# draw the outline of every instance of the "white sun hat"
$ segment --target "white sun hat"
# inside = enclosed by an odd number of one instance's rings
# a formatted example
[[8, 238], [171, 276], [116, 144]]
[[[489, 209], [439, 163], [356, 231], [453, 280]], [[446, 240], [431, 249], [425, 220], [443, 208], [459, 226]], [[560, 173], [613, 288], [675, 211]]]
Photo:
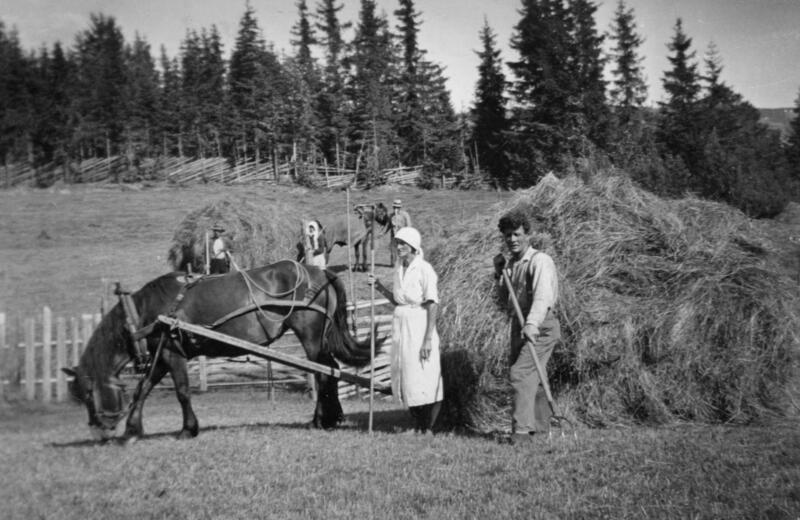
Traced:
[[401, 240], [409, 245], [416, 251], [420, 251], [421, 247], [421, 235], [415, 228], [411, 227], [403, 227], [398, 230], [395, 235], [395, 239]]

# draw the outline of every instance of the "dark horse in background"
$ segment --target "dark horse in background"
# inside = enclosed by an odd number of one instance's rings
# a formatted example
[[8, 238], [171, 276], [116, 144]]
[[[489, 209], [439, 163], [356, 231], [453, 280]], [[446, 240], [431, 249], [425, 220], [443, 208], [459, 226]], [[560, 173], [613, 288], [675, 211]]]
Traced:
[[[387, 234], [391, 226], [391, 220], [389, 212], [382, 201], [374, 205], [359, 204], [354, 206], [354, 211], [358, 219], [362, 221], [363, 227], [356, 225], [351, 230], [351, 240], [354, 251], [354, 261], [353, 270], [368, 271], [368, 260], [367, 256], [370, 239], [375, 231], [381, 231], [381, 235]], [[348, 232], [347, 217], [340, 217], [331, 219], [322, 219], [322, 234], [324, 234], [327, 245], [326, 263], [332, 250], [335, 245], [348, 246]], [[297, 244], [297, 260], [299, 261], [305, 256], [304, 249], [304, 242], [302, 238]]]
[[[152, 280], [131, 296], [140, 316], [139, 326], [145, 336], [151, 360], [129, 406], [119, 375], [124, 366], [137, 356], [134, 338], [125, 325], [125, 313], [118, 303], [103, 318], [91, 337], [77, 367], [64, 371], [75, 377], [70, 386], [72, 394], [86, 405], [91, 429], [96, 436], [108, 438], [128, 412], [125, 435], [134, 438], [142, 435], [142, 408], [147, 395], [167, 373], [171, 374], [183, 414], [183, 424], [179, 438], [195, 437], [200, 429], [191, 405], [187, 361], [197, 356], [238, 356], [246, 353], [233, 346], [178, 330], [169, 330], [169, 326], [156, 321], [159, 315], [166, 315], [261, 345], [268, 345], [289, 330], [293, 331], [302, 344], [309, 360], [336, 368], [337, 360], [359, 368], [370, 362], [370, 340], [359, 342], [348, 331], [344, 285], [335, 274], [291, 261], [282, 261], [265, 267], [222, 275], [212, 275], [189, 281], [183, 273], [171, 273]], [[318, 398], [312, 422], [315, 427], [333, 428], [344, 418], [337, 390], [338, 380], [326, 375], [317, 374]]]

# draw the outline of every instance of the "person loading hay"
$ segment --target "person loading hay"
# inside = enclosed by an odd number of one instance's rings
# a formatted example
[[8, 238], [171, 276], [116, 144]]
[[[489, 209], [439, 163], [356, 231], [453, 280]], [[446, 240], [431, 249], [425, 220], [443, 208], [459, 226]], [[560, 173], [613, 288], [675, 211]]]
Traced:
[[395, 237], [398, 261], [395, 266], [392, 293], [387, 290], [370, 274], [369, 283], [375, 283], [382, 293], [395, 304], [392, 328], [391, 375], [393, 395], [407, 406], [415, 422], [415, 433], [431, 434], [440, 410], [443, 398], [443, 385], [441, 371], [438, 333], [436, 327], [436, 320], [439, 300], [437, 287], [438, 279], [433, 267], [423, 259], [420, 234], [415, 228], [403, 227], [398, 230]]
[[221, 274], [228, 273], [230, 269], [230, 259], [229, 257], [231, 248], [229, 242], [222, 234], [226, 231], [220, 224], [215, 223], [212, 228], [212, 255], [210, 261], [210, 267], [209, 274]]
[[[509, 262], [502, 253], [494, 257], [495, 278], [501, 302], [506, 302], [512, 315], [510, 346], [510, 381], [513, 389], [512, 438], [516, 444], [531, 441], [535, 432], [548, 432], [550, 418], [552, 413], [528, 342], [532, 341], [534, 349], [542, 367], [546, 367], [554, 347], [561, 337], [560, 325], [554, 314], [554, 309], [558, 296], [558, 280], [555, 265], [551, 256], [530, 246], [530, 224], [526, 216], [520, 211], [510, 211], [500, 218], [498, 226], [510, 254]], [[504, 268], [525, 318], [524, 328], [516, 316], [512, 298], [502, 277]]]
[[305, 234], [305, 241], [304, 245], [305, 251], [305, 264], [312, 265], [324, 269], [326, 268], [326, 242], [324, 234], [321, 231], [321, 226], [319, 221], [313, 220], [308, 223], [307, 230]]

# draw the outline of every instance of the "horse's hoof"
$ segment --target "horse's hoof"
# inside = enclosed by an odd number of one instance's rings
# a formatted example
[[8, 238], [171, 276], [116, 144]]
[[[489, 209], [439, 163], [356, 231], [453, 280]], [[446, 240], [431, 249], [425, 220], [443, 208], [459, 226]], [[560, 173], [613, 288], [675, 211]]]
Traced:
[[183, 430], [175, 437], [179, 440], [187, 440], [193, 438], [197, 436], [197, 432], [192, 432], [187, 430]]
[[129, 446], [135, 443], [141, 438], [137, 435], [126, 435], [120, 440], [122, 440], [122, 444], [125, 446]]

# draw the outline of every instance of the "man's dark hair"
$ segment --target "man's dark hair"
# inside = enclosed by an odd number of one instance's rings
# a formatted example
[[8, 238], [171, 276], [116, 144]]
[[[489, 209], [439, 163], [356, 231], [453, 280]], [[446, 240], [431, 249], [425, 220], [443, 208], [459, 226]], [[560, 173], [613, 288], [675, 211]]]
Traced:
[[500, 232], [504, 234], [508, 231], [513, 231], [522, 226], [527, 235], [530, 231], [530, 222], [524, 213], [519, 210], [511, 210], [502, 216], [499, 221], [498, 226]]

